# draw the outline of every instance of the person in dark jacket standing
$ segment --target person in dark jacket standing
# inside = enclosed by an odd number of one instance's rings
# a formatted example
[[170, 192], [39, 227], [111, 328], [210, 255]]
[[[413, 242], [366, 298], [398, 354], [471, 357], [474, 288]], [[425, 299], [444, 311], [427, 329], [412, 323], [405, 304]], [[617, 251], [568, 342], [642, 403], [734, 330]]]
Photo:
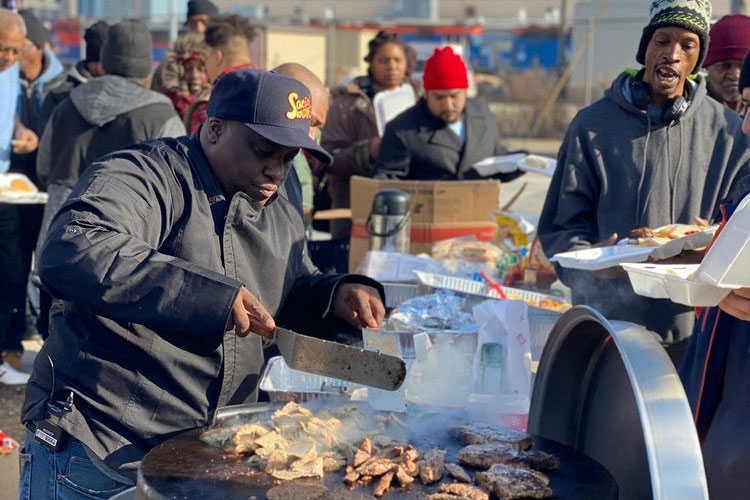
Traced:
[[[386, 125], [373, 176], [417, 180], [455, 180], [479, 177], [472, 166], [483, 159], [501, 154], [505, 151], [500, 142], [496, 119], [484, 103], [476, 99], [467, 99], [468, 79], [466, 67], [461, 57], [453, 52], [452, 47], [436, 48], [433, 55], [426, 61], [423, 79], [425, 94], [413, 107], [403, 112]], [[511, 174], [502, 176], [502, 180], [511, 180], [520, 174]]]
[[[25, 9], [18, 11], [26, 26], [25, 42], [17, 55], [20, 73], [20, 87], [18, 96], [16, 134], [25, 129], [25, 134], [33, 136], [35, 140], [20, 148], [14, 148], [10, 161], [10, 172], [26, 175], [34, 184], [38, 183], [35, 170], [38, 142], [45, 125], [42, 108], [46, 94], [62, 83], [65, 78], [62, 65], [51, 50], [47, 46], [50, 34], [31, 10]], [[13, 214], [15, 229], [9, 224], [3, 234], [8, 250], [3, 258], [17, 268], [13, 273], [14, 291], [12, 317], [11, 324], [3, 338], [0, 338], [0, 348], [4, 360], [19, 370], [23, 353], [22, 338], [31, 327], [26, 317], [26, 290], [35, 247], [43, 214], [43, 205], [12, 205], [3, 210], [6, 215]]]
[[70, 95], [71, 90], [79, 85], [104, 74], [103, 66], [100, 60], [100, 53], [109, 25], [104, 21], [98, 21], [85, 30], [84, 37], [86, 48], [85, 58], [72, 67], [63, 82], [47, 93], [43, 105], [42, 113], [46, 123], [55, 107]]
[[[731, 500], [750, 497], [750, 454], [750, 432], [747, 425], [750, 408], [750, 289], [734, 290], [720, 303], [719, 307], [699, 309], [694, 333], [680, 373], [693, 413], [702, 445], [708, 485], [711, 500]], [[733, 209], [750, 191], [750, 178], [744, 178], [736, 183], [722, 211], [724, 221], [731, 216]], [[750, 57], [743, 64], [740, 91], [746, 95], [745, 104], [750, 103]]]
[[[177, 137], [185, 134], [185, 129], [169, 98], [148, 88], [148, 80], [152, 72], [151, 33], [142, 21], [126, 20], [109, 27], [101, 52], [104, 75], [73, 88], [69, 97], [55, 108], [40, 142], [37, 158], [37, 175], [41, 185], [45, 187], [49, 197], [46, 206], [36, 246], [37, 256], [41, 250], [50, 222], [77, 182], [82, 172], [97, 158], [131, 144], [162, 137]], [[46, 293], [42, 293], [39, 320], [36, 327], [46, 338], [49, 304]]]
[[[312, 103], [308, 89], [294, 79], [252, 69], [240, 69], [220, 77], [209, 101], [208, 118], [196, 136], [147, 142], [111, 154], [89, 167], [53, 222], [40, 259], [40, 275], [46, 287], [63, 303], [51, 316], [51, 334], [37, 358], [27, 390], [22, 419], [30, 429], [23, 450], [22, 490], [32, 499], [50, 498], [47, 480], [55, 481], [56, 498], [84, 498], [75, 492], [97, 490], [97, 496], [108, 497], [133, 484], [138, 463], [149, 449], [178, 432], [210, 423], [218, 407], [256, 401], [258, 380], [264, 363], [262, 337], [270, 338], [277, 324], [321, 335], [338, 330], [343, 320], [352, 326], [378, 328], [384, 315], [382, 286], [367, 277], [351, 275], [323, 275], [311, 264], [306, 248], [303, 222], [283, 183], [300, 148], [329, 163], [332, 158], [308, 136]], [[60, 400], [74, 402], [57, 424], [67, 436], [61, 449], [52, 451], [33, 438], [48, 417], [48, 402]]]
[[[332, 152], [335, 161], [327, 171], [327, 189], [330, 196], [332, 208], [350, 208], [350, 178], [354, 175], [371, 176], [381, 143], [377, 128], [373, 100], [377, 93], [384, 90], [393, 90], [409, 83], [405, 45], [397, 34], [380, 31], [369, 43], [369, 51], [364, 60], [368, 63], [368, 74], [356, 78], [344, 88], [337, 88], [332, 91], [331, 105], [321, 139], [321, 145]], [[349, 238], [351, 231], [351, 220], [332, 220], [330, 230], [333, 239]]]
[[[644, 30], [637, 56], [637, 61], [645, 66], [642, 70], [620, 74], [603, 98], [579, 113], [569, 127], [558, 156], [558, 165], [546, 198], [539, 226], [539, 238], [549, 258], [558, 253], [614, 244], [639, 227], [655, 228], [672, 223], [693, 224], [696, 218], [712, 219], [737, 177], [750, 168], [750, 141], [742, 135], [738, 115], [707, 96], [705, 79], [697, 74], [706, 51], [712, 5], [708, 1], [656, 0], [651, 4], [651, 20]], [[647, 299], [635, 295], [627, 278], [619, 269], [596, 273], [561, 269], [561, 280], [572, 288], [574, 303], [592, 305], [610, 319], [636, 322], [659, 334], [665, 343], [676, 344], [669, 349], [677, 361], [686, 347], [694, 322], [693, 310], [664, 300]]]

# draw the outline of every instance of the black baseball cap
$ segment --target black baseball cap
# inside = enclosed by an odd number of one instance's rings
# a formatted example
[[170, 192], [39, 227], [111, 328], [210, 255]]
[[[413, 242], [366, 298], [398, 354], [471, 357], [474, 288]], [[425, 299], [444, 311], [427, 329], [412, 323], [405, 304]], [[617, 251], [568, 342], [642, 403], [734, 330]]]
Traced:
[[207, 109], [207, 116], [240, 122], [269, 141], [288, 147], [304, 149], [323, 163], [330, 165], [333, 159], [330, 154], [308, 136], [312, 112], [312, 104], [310, 90], [297, 80], [274, 73], [248, 68], [243, 68], [226, 73], [218, 79], [211, 94]]

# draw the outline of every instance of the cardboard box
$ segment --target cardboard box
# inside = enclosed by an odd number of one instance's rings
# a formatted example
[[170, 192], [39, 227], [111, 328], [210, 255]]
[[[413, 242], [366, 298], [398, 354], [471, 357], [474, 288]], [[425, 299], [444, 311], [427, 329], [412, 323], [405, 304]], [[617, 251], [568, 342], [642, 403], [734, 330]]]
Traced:
[[411, 254], [429, 253], [434, 242], [457, 237], [473, 235], [483, 241], [494, 241], [497, 227], [494, 218], [499, 204], [500, 182], [495, 180], [459, 181], [409, 181], [381, 180], [355, 176], [351, 180], [352, 231], [350, 247], [349, 270], [354, 272], [369, 248], [369, 236], [366, 229], [366, 222], [372, 207], [372, 201], [376, 192], [382, 189], [402, 189], [410, 194], [412, 210], [411, 229]]

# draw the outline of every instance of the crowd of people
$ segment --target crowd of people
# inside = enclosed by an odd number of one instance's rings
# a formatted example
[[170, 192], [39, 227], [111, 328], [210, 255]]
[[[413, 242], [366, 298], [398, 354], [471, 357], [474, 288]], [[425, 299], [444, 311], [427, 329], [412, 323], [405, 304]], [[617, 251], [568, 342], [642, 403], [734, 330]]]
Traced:
[[[32, 11], [0, 9], [0, 172], [22, 173], [49, 195], [45, 206], [0, 204], [0, 384], [28, 384], [22, 418], [29, 431], [22, 452], [22, 494], [27, 498], [106, 498], [133, 485], [139, 459], [167, 436], [208, 423], [218, 406], [256, 401], [265, 343], [277, 324], [327, 337], [346, 328], [379, 327], [385, 314], [383, 286], [356, 274], [321, 274], [305, 245], [313, 210], [328, 200], [331, 208], [348, 208], [352, 175], [415, 180], [477, 179], [476, 162], [505, 152], [493, 115], [482, 101], [469, 98], [466, 63], [449, 47], [437, 49], [425, 65], [423, 82], [413, 82], [414, 52], [395, 34], [380, 31], [369, 44], [366, 74], [330, 91], [311, 70], [291, 60], [275, 68], [257, 68], [250, 51], [256, 33], [246, 17], [221, 13], [210, 0], [189, 0], [184, 32], [155, 70], [149, 26], [138, 20], [91, 24], [85, 32], [86, 57], [66, 72], [52, 49], [49, 33]], [[750, 102], [750, 16], [728, 15], [711, 26], [712, 6], [708, 0], [655, 0], [635, 56], [642, 68], [621, 73], [601, 100], [580, 111], [568, 128], [540, 220], [538, 234], [547, 255], [611, 244], [632, 231], [675, 223], [719, 223], [750, 190], [750, 121], [741, 119]], [[743, 498], [750, 492], [750, 455], [750, 435], [742, 424], [748, 409], [750, 290], [734, 290], [718, 308], [699, 311], [635, 295], [625, 276], [612, 270], [593, 273], [558, 269], [561, 280], [572, 289], [574, 303], [593, 306], [609, 318], [637, 322], [659, 335], [673, 360], [679, 365], [704, 447], [711, 499]], [[373, 102], [379, 92], [400, 89], [415, 93], [416, 104], [389, 122], [380, 138]], [[45, 341], [30, 375], [21, 370], [23, 338], [36, 331]], [[350, 237], [351, 221], [333, 220], [329, 229], [334, 240]], [[67, 473], [72, 463], [85, 464], [74, 476]], [[505, 183], [522, 174], [496, 174]], [[39, 434], [66, 436], [54, 443]]]

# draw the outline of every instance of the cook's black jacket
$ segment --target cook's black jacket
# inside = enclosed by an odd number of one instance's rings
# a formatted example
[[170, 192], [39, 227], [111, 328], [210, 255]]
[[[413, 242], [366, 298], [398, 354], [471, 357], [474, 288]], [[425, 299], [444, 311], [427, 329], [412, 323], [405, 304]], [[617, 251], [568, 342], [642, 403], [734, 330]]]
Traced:
[[48, 354], [55, 363], [55, 398], [62, 399], [66, 389], [75, 393], [75, 410], [63, 417], [60, 425], [116, 471], [132, 478], [136, 464], [150, 448], [180, 431], [207, 424], [218, 406], [255, 401], [258, 382], [264, 360], [261, 338], [254, 334], [242, 339], [224, 329], [240, 285], [244, 284], [280, 323], [307, 332], [320, 331], [335, 322], [328, 315], [334, 288], [342, 280], [363, 282], [382, 289], [375, 281], [359, 276], [321, 275], [307, 256], [303, 223], [293, 199], [293, 190], [283, 189], [263, 208], [241, 193], [227, 201], [196, 140], [185, 138], [150, 141], [108, 156], [89, 167], [53, 222], [41, 255], [40, 273], [43, 283], [60, 302], [51, 314], [50, 337], [36, 359], [23, 410], [23, 421], [42, 420], [52, 384]]

